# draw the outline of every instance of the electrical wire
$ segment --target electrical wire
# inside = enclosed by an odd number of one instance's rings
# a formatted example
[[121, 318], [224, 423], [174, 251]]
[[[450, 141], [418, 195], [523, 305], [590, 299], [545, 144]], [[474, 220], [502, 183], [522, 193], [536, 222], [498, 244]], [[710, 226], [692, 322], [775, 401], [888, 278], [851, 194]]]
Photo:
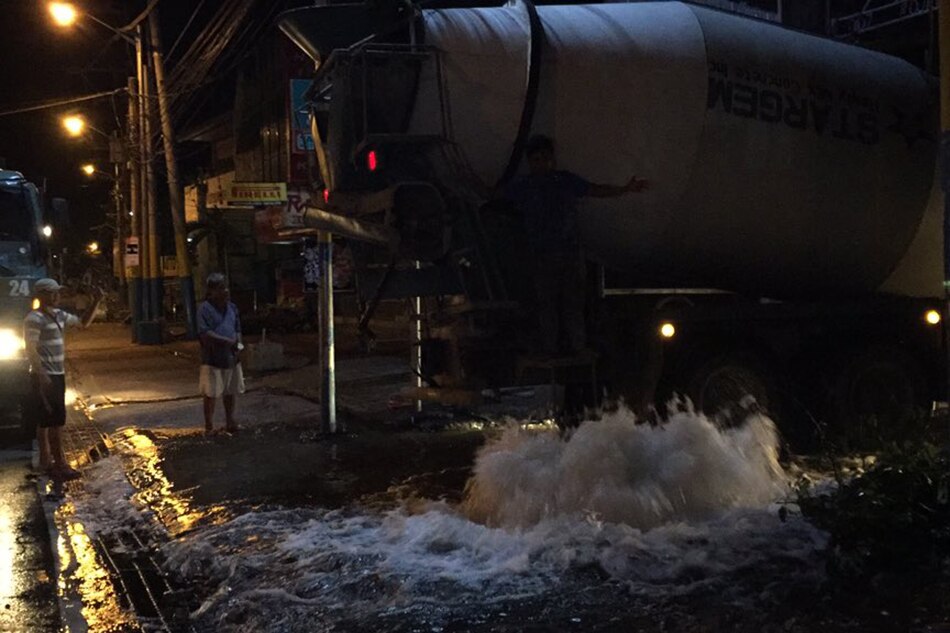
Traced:
[[127, 88], [121, 88], [113, 90], [75, 97], [29, 106], [20, 107], [12, 110], [0, 111], [0, 117], [54, 108], [93, 100], [107, 97], [111, 97], [120, 94], [127, 93]]
[[169, 74], [169, 85], [180, 98], [170, 98], [173, 117], [178, 120], [185, 118], [192, 120], [197, 116], [196, 103], [207, 102], [208, 96], [201, 97], [196, 93], [226, 77], [250, 55], [254, 46], [264, 31], [272, 26], [274, 16], [287, 4], [286, 0], [262, 4], [260, 0], [245, 0], [222, 8], [209, 22], [202, 33], [176, 63], [174, 68]]
[[198, 4], [184, 27], [179, 34], [178, 37], [170, 49], [166, 57], [167, 59], [171, 59], [173, 57], [176, 50], [182, 41], [184, 36], [190, 28], [203, 7], [205, 3], [205, 0], [201, 0]]

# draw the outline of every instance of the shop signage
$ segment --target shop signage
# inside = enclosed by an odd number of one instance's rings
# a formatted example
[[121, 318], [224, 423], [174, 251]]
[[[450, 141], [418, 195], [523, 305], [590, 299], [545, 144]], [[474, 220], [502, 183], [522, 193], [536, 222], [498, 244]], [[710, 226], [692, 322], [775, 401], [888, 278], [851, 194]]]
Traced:
[[279, 205], [287, 202], [287, 188], [286, 183], [235, 182], [231, 184], [228, 200], [229, 205]]

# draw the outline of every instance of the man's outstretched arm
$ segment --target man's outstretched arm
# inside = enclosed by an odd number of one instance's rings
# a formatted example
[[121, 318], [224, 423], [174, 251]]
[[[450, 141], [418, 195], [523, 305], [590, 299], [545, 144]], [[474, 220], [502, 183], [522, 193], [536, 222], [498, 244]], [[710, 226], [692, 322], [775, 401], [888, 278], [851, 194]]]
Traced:
[[621, 186], [590, 183], [587, 193], [588, 197], [607, 198], [618, 197], [630, 193], [638, 193], [649, 188], [650, 184], [648, 180], [633, 176], [626, 184]]

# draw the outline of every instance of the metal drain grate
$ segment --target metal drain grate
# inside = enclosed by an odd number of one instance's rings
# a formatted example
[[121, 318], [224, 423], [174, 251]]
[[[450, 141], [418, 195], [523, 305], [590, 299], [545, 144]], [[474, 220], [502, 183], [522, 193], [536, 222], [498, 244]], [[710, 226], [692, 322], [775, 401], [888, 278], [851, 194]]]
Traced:
[[189, 621], [191, 593], [174, 586], [170, 578], [162, 570], [159, 564], [157, 548], [152, 538], [135, 528], [125, 528], [96, 538], [95, 543], [97, 552], [109, 570], [115, 587], [126, 607], [135, 614], [145, 633], [198, 633]]

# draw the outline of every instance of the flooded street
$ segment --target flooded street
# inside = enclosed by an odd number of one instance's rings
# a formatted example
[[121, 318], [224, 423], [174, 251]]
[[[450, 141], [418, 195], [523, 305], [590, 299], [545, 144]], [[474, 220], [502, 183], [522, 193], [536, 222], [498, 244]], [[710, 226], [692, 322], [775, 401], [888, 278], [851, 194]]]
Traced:
[[[90, 467], [76, 512], [90, 534], [137, 527], [161, 543], [162, 567], [176, 582], [195, 591], [189, 607], [193, 627], [200, 631], [611, 631], [818, 630], [835, 630], [822, 591], [824, 534], [805, 521], [790, 502], [789, 479], [777, 461], [777, 440], [769, 419], [754, 416], [741, 429], [721, 432], [704, 417], [682, 411], [662, 426], [637, 425], [627, 411], [582, 424], [565, 442], [553, 428], [512, 425], [508, 429], [369, 432], [337, 442], [302, 443], [298, 433], [264, 430], [244, 437], [205, 439], [190, 434], [153, 439], [128, 430], [118, 444], [118, 454]], [[218, 475], [201, 484], [201, 464]]]

